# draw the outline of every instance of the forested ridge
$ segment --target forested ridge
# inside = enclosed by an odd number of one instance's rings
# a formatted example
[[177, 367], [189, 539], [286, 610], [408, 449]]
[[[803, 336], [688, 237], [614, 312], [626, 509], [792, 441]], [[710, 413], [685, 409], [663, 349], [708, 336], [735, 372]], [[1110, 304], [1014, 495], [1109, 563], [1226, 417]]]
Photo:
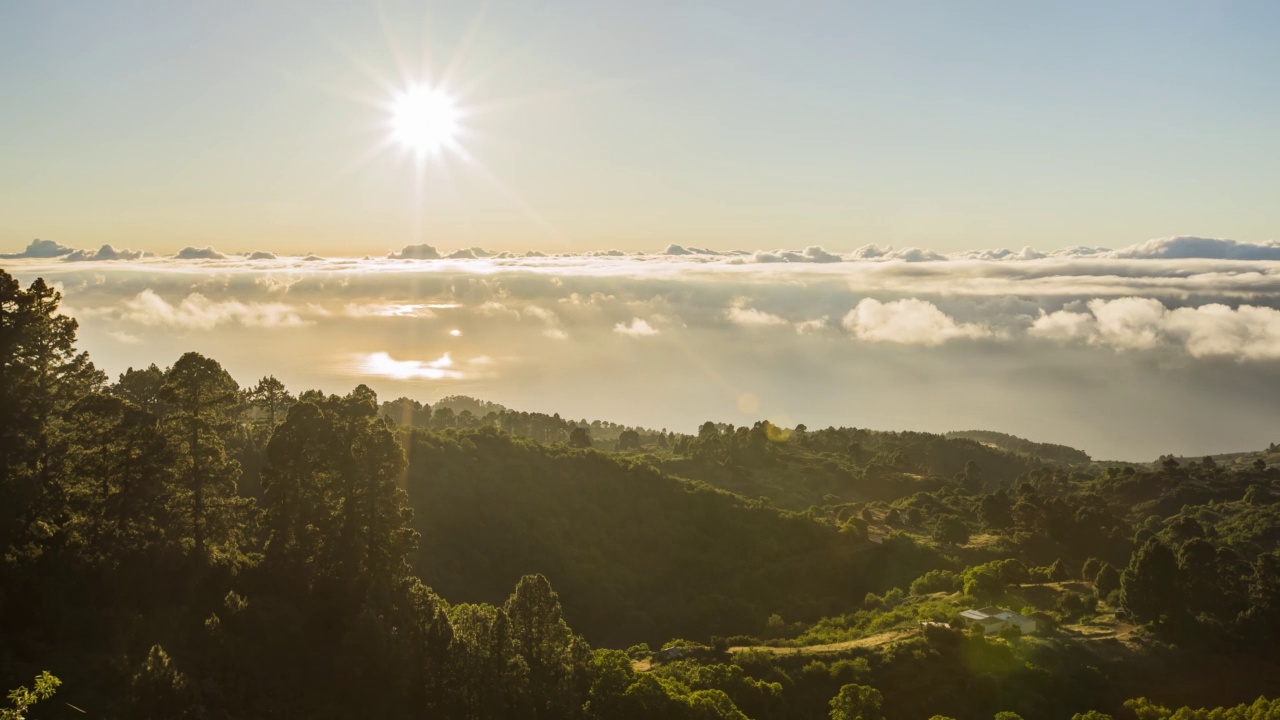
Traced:
[[[1225, 464], [1209, 458], [1143, 464], [1091, 463], [1065, 450], [924, 434], [706, 423], [694, 435], [573, 421], [455, 399], [448, 414], [405, 398], [384, 404], [364, 385], [342, 395], [289, 389], [271, 376], [243, 387], [213, 359], [194, 353], [107, 379], [75, 345], [76, 321], [58, 314], [59, 295], [39, 279], [26, 289], [0, 270], [0, 680], [15, 690], [0, 718], [339, 718], [891, 718], [1273, 719], [1280, 702], [1254, 698], [1280, 688], [1280, 475], [1266, 451]], [[1041, 619], [1045, 633], [987, 637], [964, 627], [958, 612], [992, 603]]]

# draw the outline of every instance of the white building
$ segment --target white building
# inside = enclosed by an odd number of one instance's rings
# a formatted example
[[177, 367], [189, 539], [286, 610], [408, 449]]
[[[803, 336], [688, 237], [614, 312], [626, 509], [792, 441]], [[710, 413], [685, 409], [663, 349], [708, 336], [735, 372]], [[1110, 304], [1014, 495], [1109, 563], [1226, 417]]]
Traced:
[[971, 626], [975, 624], [983, 627], [985, 635], [993, 635], [1008, 627], [1017, 627], [1022, 634], [1034, 634], [1037, 630], [1037, 622], [1033, 619], [1007, 609], [991, 606], [963, 611], [959, 614]]

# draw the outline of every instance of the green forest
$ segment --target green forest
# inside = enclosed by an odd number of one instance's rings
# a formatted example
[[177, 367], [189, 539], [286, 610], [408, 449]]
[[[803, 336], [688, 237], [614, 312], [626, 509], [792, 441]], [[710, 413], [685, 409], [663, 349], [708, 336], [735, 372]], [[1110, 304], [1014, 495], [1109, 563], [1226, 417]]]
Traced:
[[[385, 718], [965, 720], [1273, 720], [1280, 715], [1280, 468], [1276, 446], [1226, 457], [1166, 457], [1151, 463], [1099, 462], [1073, 448], [981, 430], [939, 434], [706, 422], [690, 434], [519, 410], [471, 398], [381, 400], [363, 384], [340, 395], [286, 386], [271, 375], [242, 385], [213, 358], [191, 352], [108, 378], [76, 344], [77, 321], [59, 313], [60, 294], [40, 279], [26, 287], [0, 269], [0, 691], [0, 718]], [[989, 630], [972, 612], [996, 608], [1034, 624]]]

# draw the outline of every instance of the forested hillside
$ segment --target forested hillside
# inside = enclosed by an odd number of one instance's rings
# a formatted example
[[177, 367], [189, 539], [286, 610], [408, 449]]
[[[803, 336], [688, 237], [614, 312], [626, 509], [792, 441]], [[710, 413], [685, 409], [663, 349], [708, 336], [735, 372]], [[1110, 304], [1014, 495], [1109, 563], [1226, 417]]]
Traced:
[[[271, 376], [243, 387], [212, 358], [193, 353], [109, 379], [75, 345], [77, 321], [58, 314], [59, 294], [39, 280], [26, 289], [0, 270], [0, 682], [15, 690], [0, 718], [655, 718], [968, 720], [1274, 718], [1280, 677], [1280, 474], [1265, 451], [1227, 466], [1210, 458], [1135, 466], [1059, 462], [974, 441], [920, 433], [704, 424], [696, 434], [620, 432], [612, 445], [595, 441], [592, 422], [545, 441], [526, 432], [556, 417], [497, 410], [439, 427], [440, 413], [403, 401], [385, 405], [363, 384], [341, 395], [288, 388]], [[959, 613], [993, 604], [1036, 620], [1036, 634], [985, 634]]]
[[946, 436], [950, 438], [961, 438], [979, 441], [999, 448], [1040, 458], [1044, 460], [1068, 463], [1088, 463], [1091, 459], [1088, 454], [1080, 450], [1067, 446], [1049, 443], [1040, 443], [1011, 435], [992, 431], [969, 430], [948, 432]]
[[489, 430], [437, 433], [414, 432], [408, 442], [408, 494], [415, 511], [414, 526], [423, 536], [414, 564], [422, 576], [447, 598], [495, 601], [524, 573], [543, 572], [565, 597], [567, 617], [592, 640], [617, 645], [679, 636], [700, 637], [759, 629], [771, 613], [816, 618], [869, 591], [885, 589], [884, 580], [867, 570], [872, 555], [885, 552], [865, 537], [803, 514], [782, 512], [761, 503], [670, 476], [643, 462], [563, 447], [548, 447]]

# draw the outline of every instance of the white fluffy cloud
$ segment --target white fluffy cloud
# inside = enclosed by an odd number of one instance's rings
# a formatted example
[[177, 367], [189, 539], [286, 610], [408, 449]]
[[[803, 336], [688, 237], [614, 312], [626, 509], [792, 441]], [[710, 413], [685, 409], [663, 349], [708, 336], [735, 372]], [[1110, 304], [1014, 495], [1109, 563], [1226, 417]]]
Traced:
[[658, 335], [659, 330], [651, 326], [646, 320], [639, 318], [634, 318], [627, 322], [619, 322], [613, 327], [613, 332], [634, 337], [642, 337]]
[[863, 298], [843, 319], [843, 326], [855, 337], [865, 342], [936, 346], [955, 339], [988, 337], [992, 334], [989, 329], [977, 324], [959, 323], [930, 302], [914, 298], [885, 302], [870, 298]]
[[787, 325], [788, 321], [777, 315], [747, 306], [748, 298], [738, 298], [725, 312], [725, 316], [732, 324], [748, 327], [762, 327]]
[[1194, 358], [1222, 357], [1246, 361], [1264, 361], [1280, 359], [1280, 312], [1274, 308], [1242, 305], [1235, 308], [1219, 303], [1169, 309], [1156, 299], [1131, 297], [1112, 300], [1095, 299], [1088, 302], [1088, 313], [1065, 310], [1041, 314], [1028, 331], [1033, 336], [1066, 342], [1077, 341], [1122, 350], [1151, 350], [1170, 346], [1181, 349]]

